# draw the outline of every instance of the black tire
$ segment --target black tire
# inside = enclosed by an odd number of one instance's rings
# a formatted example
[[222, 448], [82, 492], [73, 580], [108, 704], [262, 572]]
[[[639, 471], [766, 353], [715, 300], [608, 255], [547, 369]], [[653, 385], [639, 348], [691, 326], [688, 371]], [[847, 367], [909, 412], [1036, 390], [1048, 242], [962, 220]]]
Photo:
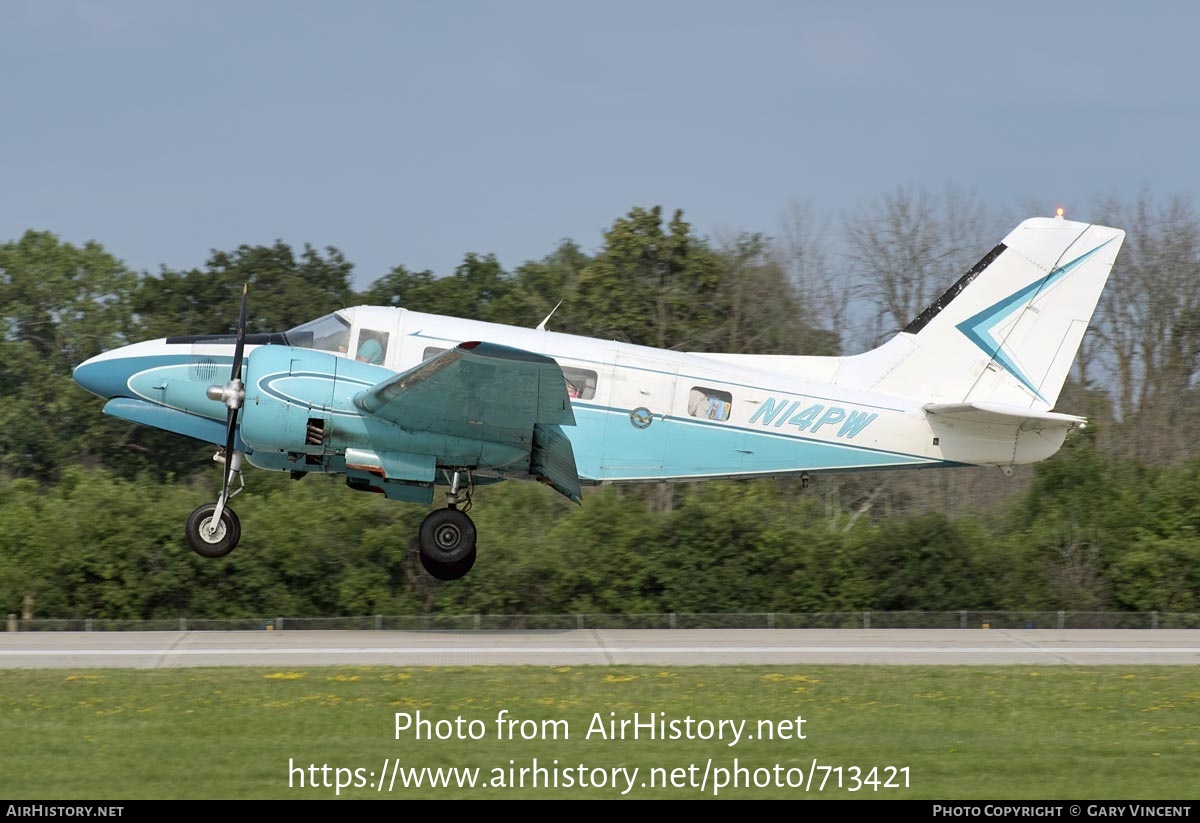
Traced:
[[188, 544], [196, 553], [208, 558], [218, 558], [229, 554], [240, 542], [240, 521], [234, 512], [227, 506], [223, 509], [219, 525], [215, 535], [209, 536], [201, 529], [211, 521], [216, 508], [216, 502], [202, 505], [193, 511], [188, 518], [186, 526], [186, 539]]
[[474, 554], [476, 542], [476, 529], [470, 518], [460, 510], [447, 508], [434, 510], [424, 519], [419, 532], [420, 550], [423, 564], [426, 559], [439, 566], [453, 566], [466, 560]]
[[436, 579], [446, 581], [456, 580], [466, 575], [474, 565], [476, 558], [476, 552], [474, 548], [466, 558], [455, 563], [446, 564], [433, 561], [422, 552], [420, 556], [422, 565], [429, 574]]

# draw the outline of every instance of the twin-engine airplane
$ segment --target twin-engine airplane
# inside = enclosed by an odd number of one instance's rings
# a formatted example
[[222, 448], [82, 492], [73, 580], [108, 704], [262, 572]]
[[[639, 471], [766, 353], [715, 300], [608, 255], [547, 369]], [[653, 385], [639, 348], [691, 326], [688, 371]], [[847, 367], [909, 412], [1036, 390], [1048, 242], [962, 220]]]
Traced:
[[583, 484], [791, 475], [830, 471], [985, 465], [1003, 468], [1046, 459], [1084, 419], [1052, 411], [1123, 240], [1122, 230], [1058, 218], [1026, 219], [896, 337], [864, 355], [833, 357], [683, 353], [557, 333], [452, 318], [395, 308], [362, 306], [337, 311], [282, 333], [246, 335], [246, 291], [235, 334], [173, 337], [134, 344], [90, 358], [73, 375], [86, 390], [108, 399], [104, 413], [218, 445], [224, 481], [217, 501], [199, 506], [186, 521], [186, 541], [201, 555], [220, 558], [238, 545], [241, 526], [228, 501], [243, 488], [242, 462], [301, 478], [310, 472], [343, 473], [350, 488], [429, 505], [438, 483], [448, 485], [447, 506], [429, 513], [419, 530], [420, 556], [426, 571], [442, 580], [461, 578], [476, 560], [476, 531], [465, 511], [475, 484], [511, 478], [540, 480], [578, 504]]

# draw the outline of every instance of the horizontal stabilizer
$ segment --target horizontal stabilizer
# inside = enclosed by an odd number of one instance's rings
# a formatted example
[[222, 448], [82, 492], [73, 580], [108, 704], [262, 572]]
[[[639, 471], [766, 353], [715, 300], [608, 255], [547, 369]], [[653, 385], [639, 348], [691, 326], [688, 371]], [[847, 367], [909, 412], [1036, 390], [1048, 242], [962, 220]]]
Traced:
[[1042, 411], [1025, 407], [992, 402], [968, 402], [951, 404], [930, 403], [923, 407], [927, 414], [947, 419], [973, 423], [1013, 426], [1025, 431], [1052, 428], [1064, 428], [1068, 431], [1086, 426], [1086, 418], [1054, 412]]

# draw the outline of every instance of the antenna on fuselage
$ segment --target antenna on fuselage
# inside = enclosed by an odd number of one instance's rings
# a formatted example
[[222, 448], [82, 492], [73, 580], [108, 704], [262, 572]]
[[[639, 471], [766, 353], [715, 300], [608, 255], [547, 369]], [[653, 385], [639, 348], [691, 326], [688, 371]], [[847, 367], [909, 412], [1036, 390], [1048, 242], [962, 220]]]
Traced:
[[537, 325], [536, 330], [542, 331], [546, 331], [546, 325], [554, 313], [561, 305], [563, 301], [561, 299], [547, 316]]

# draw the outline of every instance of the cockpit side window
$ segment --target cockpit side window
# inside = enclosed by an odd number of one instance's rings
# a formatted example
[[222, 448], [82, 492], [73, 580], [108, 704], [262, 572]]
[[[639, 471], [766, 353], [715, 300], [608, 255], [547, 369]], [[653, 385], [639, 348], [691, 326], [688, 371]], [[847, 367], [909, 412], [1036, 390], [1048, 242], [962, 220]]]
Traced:
[[337, 353], [347, 353], [350, 334], [350, 324], [337, 313], [332, 313], [300, 325], [285, 332], [289, 345]]
[[356, 360], [377, 365], [383, 364], [390, 334], [386, 332], [363, 329], [360, 333]]

